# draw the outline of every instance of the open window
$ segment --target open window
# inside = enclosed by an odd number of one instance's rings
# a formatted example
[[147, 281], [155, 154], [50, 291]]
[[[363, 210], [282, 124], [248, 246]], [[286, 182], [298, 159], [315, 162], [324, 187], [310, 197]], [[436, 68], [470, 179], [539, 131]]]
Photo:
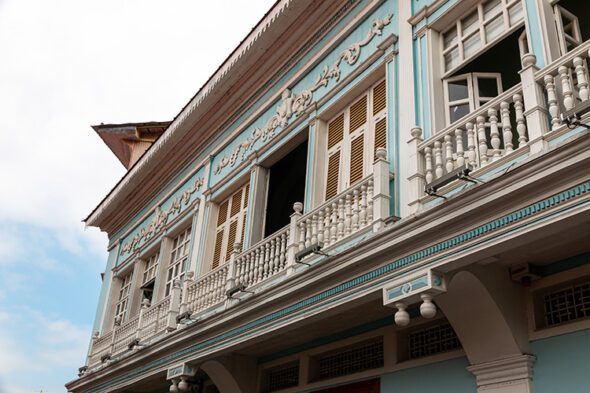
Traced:
[[119, 290], [117, 296], [117, 303], [115, 309], [115, 315], [114, 322], [123, 322], [129, 301], [130, 288], [132, 283], [133, 271], [132, 271], [127, 274], [119, 278], [120, 282]]
[[246, 227], [246, 223], [250, 186], [248, 182], [247, 184], [241, 187], [229, 197], [219, 204], [219, 208], [215, 233], [215, 239], [214, 252], [211, 269], [212, 270], [229, 260], [235, 243], [240, 242], [243, 246]]
[[465, 73], [444, 80], [444, 86], [446, 101], [446, 113], [449, 124], [463, 117], [495, 97], [502, 92], [501, 73]]
[[327, 154], [325, 200], [329, 199], [361, 180], [371, 172], [371, 165], [375, 158], [376, 149], [380, 147], [387, 147], [386, 100], [386, 82], [382, 80], [360, 96], [348, 107], [328, 122], [327, 139]]
[[283, 228], [289, 224], [290, 220], [290, 216], [293, 212], [293, 204], [296, 202], [303, 202], [305, 197], [305, 187], [307, 163], [308, 143], [307, 139], [297, 145], [297, 146], [269, 168], [268, 175], [268, 191], [267, 195], [266, 208], [264, 232], [264, 238]]
[[159, 252], [156, 252], [145, 261], [145, 266], [142, 280], [141, 291], [142, 293], [141, 300], [147, 299], [151, 304], [153, 300], [153, 296], [155, 279], [157, 272], [158, 262], [159, 256]]
[[581, 44], [590, 37], [590, 27], [585, 24], [580, 24], [579, 20], [586, 20], [590, 15], [590, 9], [586, 1], [574, 0], [563, 0], [554, 5], [554, 15], [558, 38], [561, 55], [565, 54]]

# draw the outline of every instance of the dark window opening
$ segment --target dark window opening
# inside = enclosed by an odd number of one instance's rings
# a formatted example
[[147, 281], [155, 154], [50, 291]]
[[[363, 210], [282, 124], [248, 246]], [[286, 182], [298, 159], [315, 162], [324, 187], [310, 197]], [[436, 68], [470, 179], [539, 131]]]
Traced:
[[[469, 73], [501, 73], [501, 83], [503, 92], [520, 82], [520, 76], [518, 72], [522, 69], [521, 62], [521, 55], [518, 40], [525, 28], [521, 28], [511, 34], [454, 73], [453, 76]], [[496, 90], [494, 86], [493, 90], [486, 93], [492, 93]], [[480, 86], [480, 89], [485, 88], [491, 86]]]
[[[590, 24], [584, 23], [590, 16], [590, 5], [587, 1], [573, 0], [560, 0], [557, 4], [572, 14], [578, 19], [578, 23], [581, 35], [582, 41], [585, 41], [590, 38]], [[569, 34], [573, 33], [569, 29], [575, 28], [570, 23], [572, 22], [564, 18], [563, 22], [564, 26], [565, 33]]]
[[266, 212], [264, 237], [268, 236], [288, 225], [290, 221], [290, 216], [293, 212], [293, 204], [296, 202], [303, 202], [305, 189], [306, 172], [307, 162], [307, 140], [305, 140], [280, 160], [270, 167], [269, 173], [268, 194]]
[[154, 284], [155, 280], [152, 279], [152, 280], [141, 287], [142, 291], [142, 301], [143, 303], [143, 299], [147, 299], [151, 305], [152, 301], [154, 288]]

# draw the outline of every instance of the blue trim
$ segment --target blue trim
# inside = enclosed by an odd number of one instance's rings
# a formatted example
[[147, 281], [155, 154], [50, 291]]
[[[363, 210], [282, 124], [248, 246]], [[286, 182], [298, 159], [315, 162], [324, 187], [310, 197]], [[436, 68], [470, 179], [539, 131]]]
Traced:
[[205, 209], [202, 226], [202, 231], [201, 235], [199, 251], [197, 263], [197, 267], [195, 275], [195, 278], [199, 277], [201, 268], [203, 264], [203, 256], [205, 245], [207, 222], [209, 217], [210, 207], [207, 203]]
[[430, 113], [429, 100], [430, 98], [428, 84], [429, 79], [428, 77], [427, 48], [426, 37], [425, 35], [420, 38], [420, 57], [421, 63], [420, 67], [422, 110], [424, 139], [426, 139], [431, 135], [430, 122]]
[[[396, 195], [390, 202], [395, 207], [390, 211], [395, 215], [401, 215], [401, 209], [400, 203], [401, 199], [400, 195], [401, 185], [401, 179], [399, 175], [400, 163], [400, 148], [399, 150], [400, 142], [400, 116], [395, 116], [395, 130], [393, 130], [396, 137], [391, 139], [395, 141], [394, 149], [395, 153], [394, 160], [390, 160], [391, 164], [396, 166], [390, 167], [393, 173], [398, 175], [394, 177], [394, 185], [390, 187], [390, 195]], [[394, 94], [395, 94], [395, 110], [398, 115], [399, 113], [399, 103], [400, 99], [399, 92], [399, 57], [396, 55], [394, 59], [395, 65], [395, 74], [396, 86]]]
[[[248, 337], [277, 325], [303, 316], [309, 313], [326, 307], [330, 304], [346, 299], [359, 293], [370, 291], [377, 286], [398, 277], [406, 275], [419, 268], [423, 268], [462, 252], [467, 251], [513, 233], [519, 230], [559, 215], [577, 207], [590, 204], [590, 200], [583, 201], [577, 204], [513, 228], [478, 242], [471, 242], [476, 238], [498, 231], [502, 228], [538, 214], [560, 204], [590, 192], [590, 180], [579, 185], [575, 186], [500, 217], [478, 227], [392, 262], [386, 265], [303, 300], [234, 329], [172, 354], [113, 379], [87, 391], [89, 393], [136, 375], [170, 361], [206, 353], [242, 338]], [[438, 258], [427, 261], [418, 266], [416, 262], [451, 249], [456, 248], [454, 252], [449, 255], [443, 255]], [[385, 276], [410, 264], [417, 266], [397, 276]], [[221, 341], [233, 337], [231, 341], [225, 343]], [[267, 324], [274, 320], [279, 320], [273, 324]], [[466, 245], [462, 248], [458, 248], [462, 244]], [[345, 292], [357, 288], [351, 292]]]
[[539, 68], [543, 68], [545, 65], [545, 54], [543, 49], [542, 36], [540, 29], [540, 24], [536, 6], [537, 1], [533, 0], [525, 0], [526, 14], [528, 18], [529, 36], [527, 37], [531, 44], [533, 54], [537, 57], [536, 66]]

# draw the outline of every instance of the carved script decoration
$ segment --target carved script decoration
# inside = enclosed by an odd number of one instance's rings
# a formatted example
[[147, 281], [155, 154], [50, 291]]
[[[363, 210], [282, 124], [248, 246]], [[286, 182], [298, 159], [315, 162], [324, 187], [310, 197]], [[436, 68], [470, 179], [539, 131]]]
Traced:
[[389, 24], [393, 15], [389, 14], [385, 18], [381, 19], [376, 18], [372, 22], [372, 26], [363, 40], [359, 42], [352, 44], [341, 53], [330, 67], [327, 65], [324, 66], [315, 83], [311, 88], [305, 89], [297, 95], [293, 93], [288, 89], [284, 90], [281, 97], [281, 103], [277, 106], [275, 114], [270, 118], [262, 129], [256, 128], [251, 131], [250, 136], [236, 146], [228, 157], [224, 155], [215, 168], [214, 173], [219, 174], [226, 165], [233, 167], [239, 158], [242, 162], [246, 158], [246, 153], [252, 149], [256, 141], [260, 140], [264, 143], [273, 138], [276, 130], [279, 126], [283, 129], [287, 127], [293, 115], [300, 116], [312, 102], [314, 92], [321, 87], [327, 87], [331, 78], [338, 82], [340, 78], [341, 72], [339, 66], [344, 59], [351, 66], [355, 64], [360, 55], [361, 48], [366, 45], [376, 36], [381, 36], [383, 27]]
[[141, 229], [129, 242], [123, 244], [120, 253], [123, 254], [126, 252], [130, 253], [135, 251], [142, 240], [147, 240], [162, 230], [168, 221], [169, 216], [177, 212], [180, 213], [182, 208], [182, 201], [186, 207], [189, 203], [192, 195], [202, 187], [204, 182], [204, 178], [197, 178], [192, 188], [184, 191], [181, 195], [174, 199], [169, 209], [165, 211], [161, 210], [160, 206], [156, 206], [154, 216], [149, 224]]

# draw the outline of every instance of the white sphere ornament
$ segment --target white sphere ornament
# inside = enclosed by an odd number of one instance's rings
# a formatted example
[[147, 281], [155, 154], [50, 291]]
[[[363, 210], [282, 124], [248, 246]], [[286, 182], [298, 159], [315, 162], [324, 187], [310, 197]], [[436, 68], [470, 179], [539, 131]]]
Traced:
[[427, 294], [422, 294], [421, 297], [423, 301], [423, 302], [420, 307], [420, 312], [423, 317], [428, 319], [433, 318], [436, 314], [437, 310], [436, 307], [432, 301], [432, 296]]
[[403, 303], [396, 303], [395, 306], [398, 310], [395, 314], [394, 317], [395, 324], [399, 326], [407, 326], [410, 322], [410, 317], [406, 309], [407, 306]]
[[170, 392], [173, 393], [178, 393], [178, 391], [177, 380], [173, 379], [175, 380], [172, 380], [172, 384], [169, 389]]

